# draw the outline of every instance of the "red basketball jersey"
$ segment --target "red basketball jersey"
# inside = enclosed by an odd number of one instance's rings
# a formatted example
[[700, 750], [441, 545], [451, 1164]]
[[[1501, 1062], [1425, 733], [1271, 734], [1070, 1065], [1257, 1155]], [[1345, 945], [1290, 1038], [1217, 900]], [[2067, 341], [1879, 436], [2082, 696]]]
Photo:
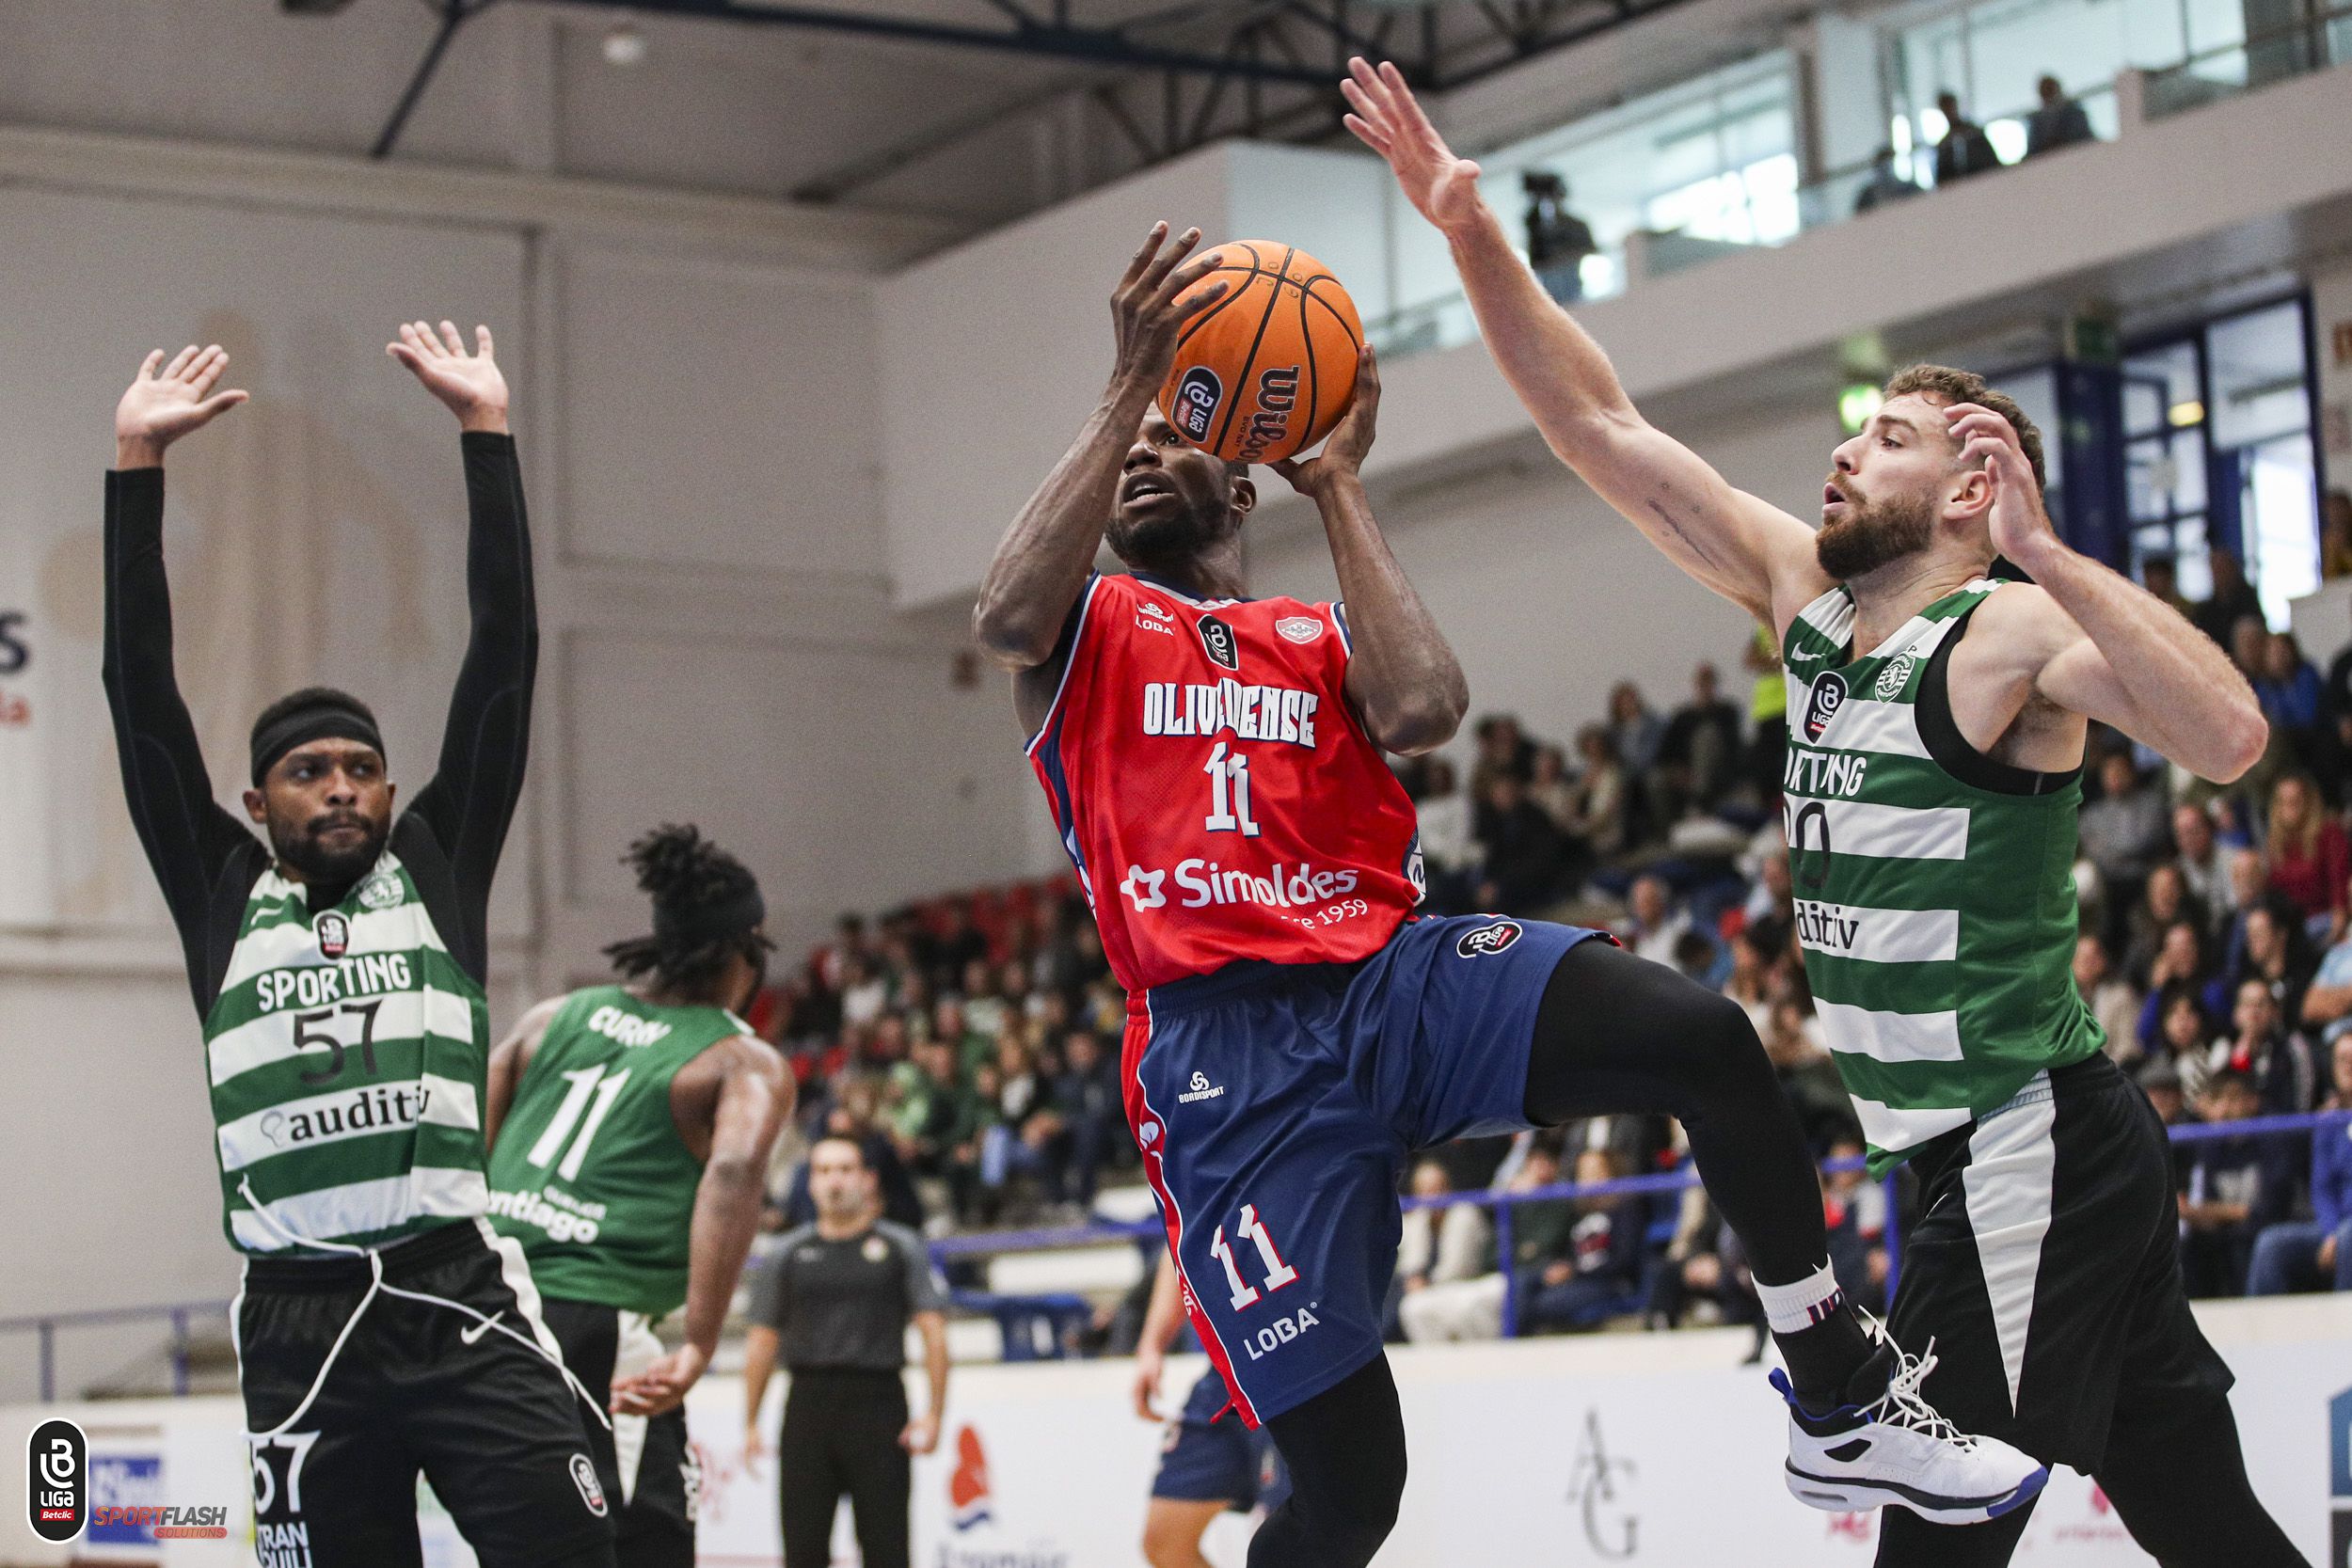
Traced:
[[1242, 958], [1293, 963], [1354, 961], [1379, 949], [1422, 895], [1416, 812], [1343, 696], [1349, 642], [1343, 607], [1288, 599], [1200, 601], [1148, 578], [1095, 577], [1082, 597], [1065, 675], [1029, 753], [1096, 917], [1111, 969], [1131, 992], [1214, 971]]

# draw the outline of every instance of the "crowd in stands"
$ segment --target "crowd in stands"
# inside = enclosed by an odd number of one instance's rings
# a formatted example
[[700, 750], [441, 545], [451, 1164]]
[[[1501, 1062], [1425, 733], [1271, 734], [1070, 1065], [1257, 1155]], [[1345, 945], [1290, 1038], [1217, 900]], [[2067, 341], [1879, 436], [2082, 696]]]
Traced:
[[[2352, 646], [2317, 667], [2290, 635], [2271, 631], [2236, 562], [2217, 552], [2209, 599], [2181, 602], [2168, 562], [2149, 562], [2145, 581], [2232, 652], [2272, 721], [2270, 749], [2244, 778], [2221, 788], [2181, 773], [2116, 733], [2094, 728], [2084, 768], [2074, 978], [2115, 1058], [2174, 1126], [2352, 1108]], [[1433, 911], [1491, 911], [1603, 926], [1634, 951], [1719, 989], [1748, 1011], [1824, 1173], [1820, 1193], [1840, 1282], [1866, 1307], [1883, 1303], [1889, 1204], [1909, 1205], [1910, 1184], [1866, 1178], [1861, 1132], [1816, 1022], [1795, 934], [1799, 911], [1778, 823], [1786, 699], [1771, 638], [1760, 630], [1740, 659], [1753, 683], [1743, 704], [1729, 699], [1719, 669], [1700, 664], [1684, 701], [1661, 713], [1629, 682], [1564, 748], [1501, 714], [1479, 720], [1466, 768], [1438, 756], [1398, 765], [1419, 812]], [[762, 997], [754, 1022], [787, 1051], [803, 1084], [803, 1129], [855, 1136], [881, 1175], [891, 1217], [933, 1229], [1082, 1219], [1107, 1170], [1134, 1163], [1120, 1098], [1117, 1053], [1126, 1008], [1082, 899], [1068, 879], [840, 922], [838, 936]], [[1528, 1201], [1500, 1214], [1476, 1203], [1409, 1209], [1391, 1316], [1399, 1338], [1451, 1339], [1499, 1334], [1507, 1302], [1520, 1332], [1585, 1328], [1609, 1321], [1760, 1323], [1739, 1242], [1695, 1185], [1675, 1192]], [[2352, 1286], [2352, 1136], [2340, 1122], [2289, 1136], [2210, 1136], [2175, 1145], [2185, 1262], [2193, 1295]], [[1688, 1157], [1679, 1127], [1662, 1117], [1617, 1116], [1427, 1151], [1409, 1169], [1411, 1196], [1519, 1191], [1677, 1170]], [[778, 1225], [803, 1218], [806, 1197], [790, 1180], [775, 1193]], [[2352, 502], [2331, 498], [2331, 519], [2352, 534]]]

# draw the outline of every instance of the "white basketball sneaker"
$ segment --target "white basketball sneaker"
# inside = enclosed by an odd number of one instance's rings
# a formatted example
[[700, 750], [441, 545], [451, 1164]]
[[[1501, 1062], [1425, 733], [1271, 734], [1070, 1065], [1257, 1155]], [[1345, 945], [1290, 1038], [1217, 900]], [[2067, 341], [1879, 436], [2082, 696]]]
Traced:
[[1770, 1376], [1790, 1407], [1789, 1455], [1786, 1467], [1788, 1487], [1802, 1503], [1829, 1512], [1864, 1512], [1890, 1504], [1907, 1508], [1933, 1523], [1964, 1525], [1996, 1518], [2032, 1499], [2047, 1482], [2048, 1467], [2002, 1440], [1962, 1433], [1920, 1396], [1921, 1384], [1936, 1364], [1931, 1339], [1925, 1356], [1912, 1357], [1867, 1315], [1863, 1321], [1879, 1348], [1847, 1386], [1851, 1402], [1820, 1414], [1801, 1402], [1783, 1370]]

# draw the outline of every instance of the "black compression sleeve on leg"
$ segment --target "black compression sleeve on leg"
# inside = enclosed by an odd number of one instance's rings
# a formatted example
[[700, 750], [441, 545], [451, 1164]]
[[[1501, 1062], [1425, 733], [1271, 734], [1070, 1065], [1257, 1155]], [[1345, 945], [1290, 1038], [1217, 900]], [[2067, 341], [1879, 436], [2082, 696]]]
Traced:
[[2232, 1409], [2225, 1395], [2196, 1398], [2172, 1419], [2118, 1419], [2111, 1432], [2106, 1457], [2096, 1478], [2137, 1544], [2166, 1568], [2308, 1568], [2307, 1561], [2252, 1492]]
[[1821, 1267], [1828, 1256], [1819, 1180], [1797, 1120], [1751, 1023], [1739, 1005], [1672, 970], [1595, 939], [1571, 947], [1555, 969], [1538, 1010], [1524, 1104], [1530, 1121], [1550, 1127], [1581, 1116], [1642, 1112], [1669, 1115], [1682, 1121], [1709, 1197], [1745, 1243], [1756, 1278], [1770, 1284], [1794, 1283]]
[[1405, 1431], [1395, 1383], [1383, 1354], [1307, 1402], [1270, 1420], [1268, 1427], [1289, 1471], [1292, 1490], [1253, 1536], [1247, 1560], [1251, 1568], [1365, 1568], [1393, 1528], [1405, 1483], [1406, 1465]]

